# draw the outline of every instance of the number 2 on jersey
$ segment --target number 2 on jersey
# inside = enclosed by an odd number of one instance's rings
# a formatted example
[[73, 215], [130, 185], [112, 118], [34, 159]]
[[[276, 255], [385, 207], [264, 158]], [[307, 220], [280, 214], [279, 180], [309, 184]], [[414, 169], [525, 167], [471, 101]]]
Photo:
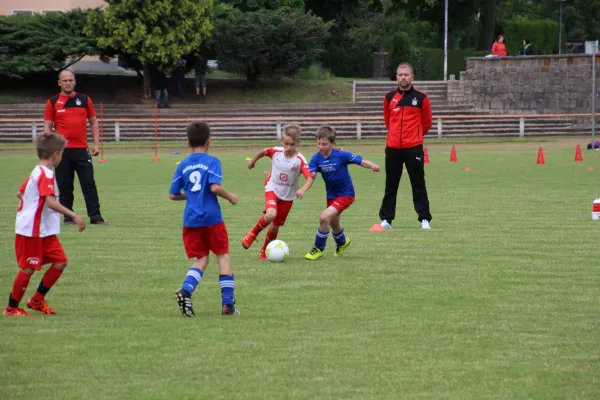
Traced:
[[201, 183], [201, 173], [198, 171], [194, 171], [190, 174], [189, 179], [192, 184], [193, 182], [193, 186], [191, 189], [192, 192], [196, 192], [201, 190], [202, 187], [200, 181]]

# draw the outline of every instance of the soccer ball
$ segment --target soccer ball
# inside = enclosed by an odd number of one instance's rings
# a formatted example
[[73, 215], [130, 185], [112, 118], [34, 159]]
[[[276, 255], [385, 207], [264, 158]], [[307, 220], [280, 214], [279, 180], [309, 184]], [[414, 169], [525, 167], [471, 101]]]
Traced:
[[286, 243], [280, 240], [274, 240], [269, 243], [266, 248], [266, 255], [268, 260], [272, 262], [282, 262], [289, 254], [289, 249]]

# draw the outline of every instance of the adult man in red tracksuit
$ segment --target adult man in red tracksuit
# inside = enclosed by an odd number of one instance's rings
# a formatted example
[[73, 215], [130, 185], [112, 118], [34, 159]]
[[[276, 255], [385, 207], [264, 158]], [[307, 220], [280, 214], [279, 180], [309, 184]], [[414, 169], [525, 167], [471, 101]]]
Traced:
[[[92, 157], [98, 155], [99, 132], [95, 109], [91, 100], [88, 96], [75, 92], [75, 76], [73, 72], [64, 69], [59, 75], [58, 84], [62, 93], [49, 99], [46, 104], [44, 115], [44, 128], [45, 132], [51, 132], [54, 126], [56, 132], [67, 139], [67, 145], [63, 152], [62, 160], [55, 170], [56, 178], [59, 190], [59, 202], [69, 210], [73, 210], [73, 192], [74, 174], [77, 173], [91, 224], [104, 225], [105, 223], [101, 215], [98, 195], [94, 177]], [[91, 154], [88, 148], [87, 126], [89, 120], [94, 145]], [[65, 224], [75, 224], [71, 219], [65, 217]]]
[[432, 115], [431, 106], [428, 96], [424, 93], [416, 90], [411, 86], [414, 79], [413, 67], [407, 63], [402, 63], [398, 66], [396, 75], [398, 86], [397, 90], [391, 91], [385, 96], [383, 105], [384, 119], [388, 132], [386, 139], [385, 159], [386, 181], [385, 192], [379, 214], [381, 221], [381, 226], [387, 230], [392, 228], [392, 222], [395, 218], [397, 194], [404, 164], [409, 175], [412, 188], [414, 207], [421, 225], [421, 229], [431, 229], [430, 225], [431, 217], [428, 198], [424, 176], [424, 161], [423, 138], [432, 125]]

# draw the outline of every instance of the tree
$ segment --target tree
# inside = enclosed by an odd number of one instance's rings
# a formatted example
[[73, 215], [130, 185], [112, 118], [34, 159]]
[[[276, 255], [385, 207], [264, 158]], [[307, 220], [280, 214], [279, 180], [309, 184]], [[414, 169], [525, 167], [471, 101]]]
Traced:
[[143, 65], [144, 71], [144, 93], [145, 97], [150, 97], [150, 68], [153, 63], [171, 63], [182, 55], [191, 53], [199, 50], [202, 43], [210, 37], [213, 27], [210, 20], [212, 11], [212, 0], [106, 0], [108, 7], [102, 12], [89, 13], [85, 32], [97, 38], [99, 47], [118, 54], [135, 55]]
[[44, 15], [17, 15], [0, 17], [0, 76], [22, 79], [27, 74], [55, 71], [66, 68], [86, 55], [93, 55], [98, 54], [95, 40], [84, 35], [83, 31], [87, 12], [78, 9], [65, 13], [51, 13]]
[[299, 68], [308, 67], [323, 53], [323, 45], [329, 35], [329, 24], [323, 22], [321, 18], [316, 17], [308, 13], [298, 12], [284, 13], [276, 11], [262, 10], [245, 13], [237, 9], [231, 9], [223, 17], [216, 20], [213, 35], [213, 41], [220, 64], [224, 69], [244, 74], [249, 81], [255, 81], [264, 76], [270, 76], [293, 75]]

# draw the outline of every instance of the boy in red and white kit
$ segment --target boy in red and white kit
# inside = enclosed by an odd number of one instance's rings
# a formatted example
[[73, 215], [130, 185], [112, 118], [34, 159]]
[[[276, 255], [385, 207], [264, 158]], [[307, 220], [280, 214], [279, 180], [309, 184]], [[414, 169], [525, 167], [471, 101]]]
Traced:
[[43, 314], [56, 314], [55, 310], [49, 307], [45, 300], [45, 295], [59, 278], [67, 264], [67, 260], [60, 242], [57, 237], [60, 232], [60, 214], [72, 218], [79, 228], [80, 233], [85, 229], [85, 223], [79, 216], [60, 204], [56, 198], [58, 196], [53, 169], [60, 163], [63, 150], [66, 144], [64, 137], [54, 133], [44, 133], [38, 136], [36, 143], [38, 157], [40, 161], [39, 165], [35, 167], [30, 176], [20, 188], [18, 195], [20, 202], [16, 219], [16, 233], [15, 246], [17, 261], [20, 269], [14, 281], [8, 304], [4, 311], [4, 316], [32, 316], [18, 305], [26, 291], [34, 271], [41, 271], [43, 265], [52, 264], [43, 276], [36, 292], [27, 303], [28, 308], [39, 311]]
[[265, 207], [264, 214], [253, 229], [247, 232], [242, 242], [243, 249], [248, 249], [263, 229], [269, 226], [264, 243], [258, 255], [261, 260], [267, 260], [265, 250], [268, 244], [277, 238], [279, 227], [283, 226], [296, 198], [301, 198], [310, 186], [308, 181], [302, 188], [298, 190], [298, 181], [301, 173], [306, 178], [310, 178], [307, 161], [297, 149], [300, 139], [301, 131], [298, 125], [286, 125], [282, 131], [281, 146], [262, 149], [248, 162], [248, 168], [253, 169], [258, 159], [266, 156], [272, 159], [272, 170], [265, 182]]

